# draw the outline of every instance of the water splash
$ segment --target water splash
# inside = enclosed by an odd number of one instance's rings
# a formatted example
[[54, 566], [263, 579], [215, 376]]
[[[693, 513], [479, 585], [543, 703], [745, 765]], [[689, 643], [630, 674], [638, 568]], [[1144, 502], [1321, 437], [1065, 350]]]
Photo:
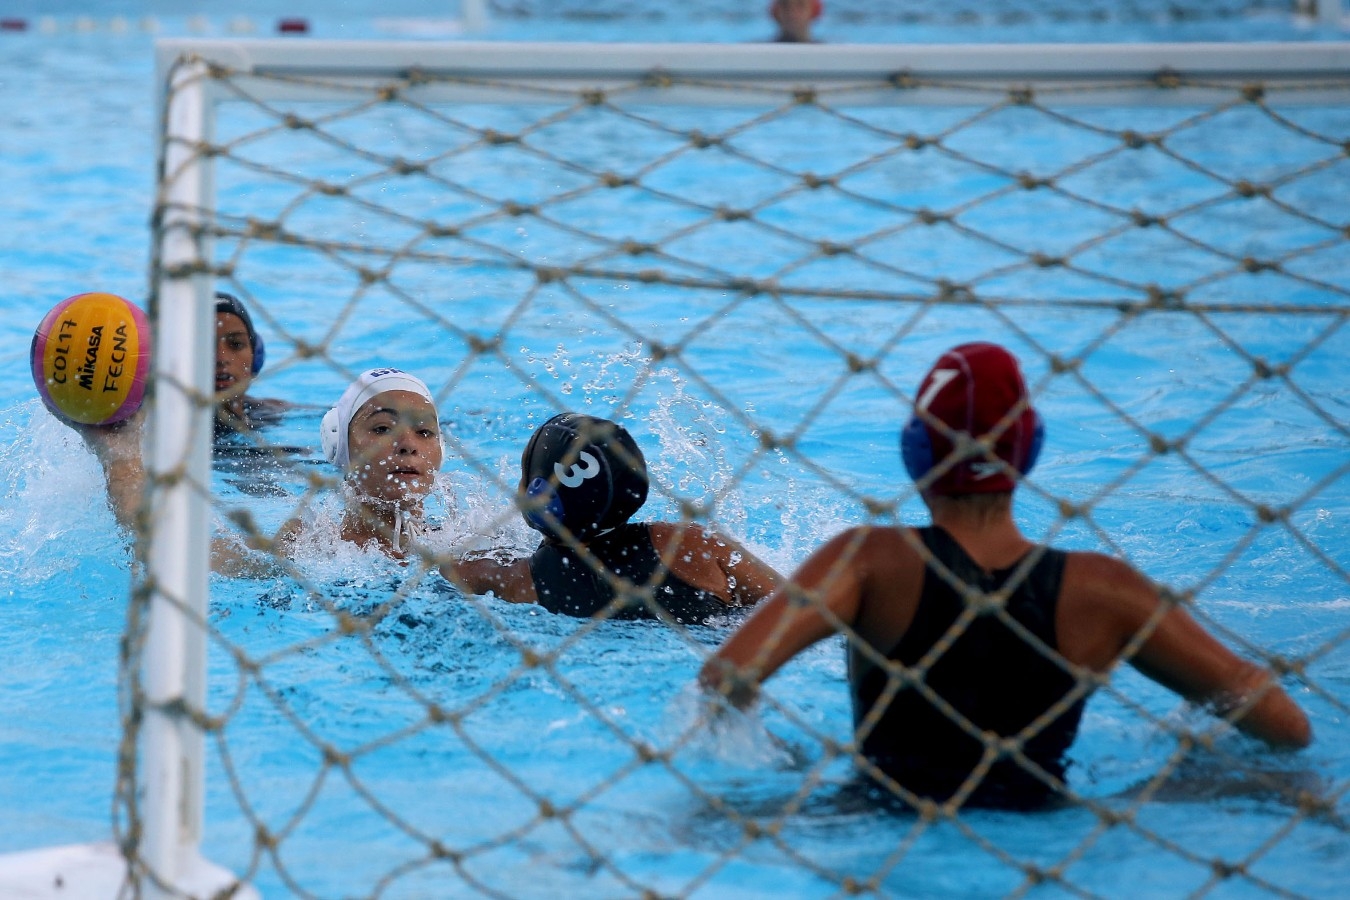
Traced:
[[[125, 566], [127, 544], [108, 508], [102, 472], [95, 458], [72, 429], [53, 418], [36, 399], [0, 411], [0, 509], [0, 532], [10, 537], [0, 545], [0, 572], [7, 580], [26, 585], [42, 584], [60, 573], [70, 573], [96, 559], [116, 559]], [[69, 553], [70, 547], [81, 547], [80, 554]]]
[[665, 738], [667, 743], [683, 743], [691, 757], [711, 760], [724, 765], [745, 768], [788, 769], [800, 767], [800, 754], [766, 727], [756, 707], [743, 711], [731, 707], [720, 698], [708, 694], [693, 683], [680, 688], [667, 707], [668, 723]]

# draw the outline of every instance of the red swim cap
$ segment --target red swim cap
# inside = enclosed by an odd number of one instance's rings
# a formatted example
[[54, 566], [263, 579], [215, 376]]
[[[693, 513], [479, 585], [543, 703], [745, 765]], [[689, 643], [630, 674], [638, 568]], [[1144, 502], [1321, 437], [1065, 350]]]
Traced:
[[[1043, 421], [1032, 407], [1017, 359], [999, 345], [981, 342], [960, 345], [944, 353], [920, 383], [913, 416], [900, 435], [902, 456], [910, 476], [919, 482], [935, 467], [941, 471], [924, 489], [938, 495], [1010, 492], [1022, 475], [1029, 473], [1040, 451], [1044, 433]], [[963, 436], [972, 441], [990, 438], [992, 455], [972, 443], [963, 450], [956, 449]], [[948, 460], [956, 451], [961, 457]]]

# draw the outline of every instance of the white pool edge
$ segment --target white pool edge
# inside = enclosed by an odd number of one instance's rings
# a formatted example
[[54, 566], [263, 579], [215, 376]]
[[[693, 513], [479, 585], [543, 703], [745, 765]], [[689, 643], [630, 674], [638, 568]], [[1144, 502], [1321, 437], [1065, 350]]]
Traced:
[[[46, 900], [51, 897], [66, 900], [110, 900], [125, 895], [124, 888], [129, 886], [126, 860], [113, 842], [94, 843], [60, 846], [0, 855], [0, 895], [8, 900]], [[223, 891], [237, 900], [260, 900], [260, 895], [252, 885], [240, 882], [234, 874], [202, 858], [192, 849], [184, 848], [178, 861], [178, 888], [188, 896], [203, 898], [219, 896]]]

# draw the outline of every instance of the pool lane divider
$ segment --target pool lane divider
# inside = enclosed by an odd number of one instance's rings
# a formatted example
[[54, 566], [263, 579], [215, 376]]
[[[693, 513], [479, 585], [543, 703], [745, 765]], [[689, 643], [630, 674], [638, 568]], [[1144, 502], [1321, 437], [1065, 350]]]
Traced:
[[[145, 16], [134, 22], [122, 15], [103, 20], [87, 16], [67, 18], [45, 15], [34, 19], [17, 16], [0, 16], [0, 33], [21, 34], [31, 32], [48, 35], [68, 32], [86, 34], [99, 33], [126, 34], [136, 31], [149, 34], [158, 34], [167, 29], [164, 21], [153, 16]], [[309, 35], [313, 29], [311, 19], [300, 16], [283, 16], [271, 22], [255, 20], [245, 16], [237, 16], [220, 25], [205, 15], [195, 15], [182, 20], [182, 26], [190, 36], [206, 35], [223, 32], [235, 36], [256, 34], [271, 31], [279, 35], [296, 36]], [[463, 0], [460, 19], [413, 19], [381, 18], [375, 20], [377, 29], [412, 34], [477, 32], [485, 29], [489, 22], [485, 0]]]
[[[0, 33], [22, 33], [33, 31], [43, 34], [55, 34], [65, 32], [126, 34], [136, 29], [144, 33], [157, 34], [164, 30], [163, 23], [154, 17], [145, 17], [139, 20], [135, 29], [127, 18], [119, 17], [99, 21], [85, 15], [64, 21], [51, 16], [44, 16], [32, 21], [22, 17], [0, 17]], [[310, 20], [302, 17], [283, 17], [275, 21], [274, 29], [276, 33], [286, 35], [304, 35], [311, 31]], [[233, 35], [246, 35], [263, 31], [255, 21], [244, 17], [237, 17], [226, 23], [224, 30]], [[192, 34], [206, 34], [216, 30], [207, 17], [198, 16], [187, 19], [186, 30]]]

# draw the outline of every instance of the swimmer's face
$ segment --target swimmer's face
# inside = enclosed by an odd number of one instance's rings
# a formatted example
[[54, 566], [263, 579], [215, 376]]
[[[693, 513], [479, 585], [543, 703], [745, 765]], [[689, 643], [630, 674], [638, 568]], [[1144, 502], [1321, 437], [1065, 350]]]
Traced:
[[794, 32], [808, 28], [815, 17], [815, 0], [775, 0], [771, 6], [771, 12], [773, 17], [785, 31]]
[[391, 502], [423, 497], [431, 491], [435, 475], [443, 461], [438, 420], [434, 406], [419, 394], [406, 391], [388, 391], [377, 395], [362, 405], [350, 422], [348, 433], [350, 463], [348, 478], [364, 496]]
[[221, 400], [228, 401], [242, 397], [253, 380], [252, 368], [254, 356], [247, 329], [242, 319], [233, 313], [219, 312], [216, 317], [215, 389]]

